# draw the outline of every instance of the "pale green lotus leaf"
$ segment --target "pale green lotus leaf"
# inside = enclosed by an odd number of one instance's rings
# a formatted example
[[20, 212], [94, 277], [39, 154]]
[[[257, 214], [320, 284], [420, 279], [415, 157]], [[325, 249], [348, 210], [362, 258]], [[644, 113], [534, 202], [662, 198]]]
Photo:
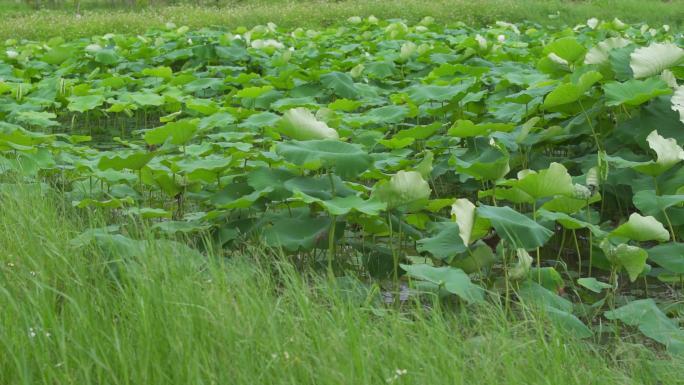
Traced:
[[317, 120], [315, 116], [306, 108], [301, 107], [288, 110], [283, 116], [277, 126], [279, 132], [286, 135], [291, 138], [298, 140], [327, 139], [339, 139], [339, 135], [335, 129], [331, 128], [324, 122]]
[[518, 188], [532, 197], [536, 199], [561, 195], [570, 197], [574, 196], [575, 189], [571, 177], [563, 165], [555, 162], [552, 162], [548, 169], [539, 171], [529, 170], [523, 170], [518, 175], [519, 179], [502, 183], [509, 186]]
[[661, 223], [652, 216], [643, 216], [638, 213], [632, 213], [629, 218], [629, 220], [613, 230], [610, 234], [612, 236], [627, 238], [639, 242], [652, 241], [667, 242], [670, 238], [670, 234]]
[[656, 176], [661, 174], [669, 169], [682, 160], [684, 160], [684, 149], [678, 145], [676, 140], [672, 138], [667, 139], [658, 134], [657, 130], [653, 130], [647, 137], [647, 141], [652, 150], [656, 153], [657, 159], [653, 162], [647, 162], [646, 164], [636, 165], [634, 169], [645, 174]]
[[631, 44], [631, 41], [620, 37], [613, 37], [600, 42], [596, 46], [591, 48], [587, 53], [585, 57], [585, 64], [591, 64], [600, 65], [608, 63], [610, 57], [609, 56], [610, 51], [617, 48], [621, 48]]
[[653, 43], [647, 47], [638, 48], [631, 54], [630, 61], [630, 66], [636, 79], [644, 78], [659, 74], [664, 70], [678, 64], [684, 57], [684, 50], [673, 43]]
[[677, 89], [678, 85], [676, 77], [672, 71], [666, 69], [661, 73], [660, 77], [670, 88]]
[[586, 24], [587, 24], [588, 27], [592, 29], [597, 29], [595, 28], [599, 25], [599, 21], [597, 18], [593, 17], [589, 19], [588, 19]]
[[648, 257], [648, 253], [643, 249], [638, 247], [625, 244], [620, 244], [615, 249], [615, 255], [620, 264], [628, 273], [631, 282], [634, 282], [646, 267], [646, 261]]
[[392, 177], [389, 181], [381, 181], [376, 184], [373, 189], [373, 196], [377, 196], [379, 199], [387, 204], [388, 209], [403, 207], [413, 210], [417, 209], [425, 205], [431, 193], [431, 190], [428, 184], [417, 171], [400, 171]]
[[657, 160], [642, 162], [627, 160], [617, 156], [605, 156], [606, 160], [618, 168], [631, 168], [641, 173], [655, 177], [662, 174], [684, 159], [684, 149], [672, 138], [667, 139], [658, 134], [656, 129], [647, 136], [647, 140], [651, 149], [656, 153]]
[[627, 271], [631, 281], [634, 282], [646, 267], [646, 260], [648, 259], [648, 255], [647, 251], [639, 247], [630, 245], [624, 243], [614, 246], [605, 238], [600, 245], [606, 257], [611, 263], [619, 268], [623, 268]]
[[533, 259], [525, 249], [520, 248], [516, 249], [517, 261], [515, 265], [509, 269], [508, 275], [510, 279], [514, 280], [518, 280], [522, 279], [526, 277], [529, 271], [533, 261]]
[[459, 227], [459, 234], [466, 246], [470, 243], [472, 231], [475, 221], [476, 206], [467, 199], [462, 198], [456, 200], [451, 209], [451, 213]]
[[672, 110], [678, 112], [680, 117], [680, 121], [684, 123], [684, 85], [676, 88], [674, 93], [671, 99], [672, 106]]

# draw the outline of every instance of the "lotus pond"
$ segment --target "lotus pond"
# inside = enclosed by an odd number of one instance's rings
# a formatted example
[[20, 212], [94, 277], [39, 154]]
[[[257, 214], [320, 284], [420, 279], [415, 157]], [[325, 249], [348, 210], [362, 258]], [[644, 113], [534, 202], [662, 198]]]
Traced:
[[[72, 41], [5, 41], [0, 54], [0, 172], [4, 187], [37, 182], [35, 192], [54, 191], [84, 215], [94, 211], [107, 217], [110, 226], [91, 229], [71, 241], [75, 248], [93, 244], [121, 256], [134, 255], [147, 242], [130, 236], [129, 219], [153, 229], [159, 238], [181, 240], [200, 249], [212, 244], [229, 257], [256, 243], [277, 250], [301, 268], [315, 268], [334, 276], [353, 274], [389, 293], [396, 290], [416, 298], [435, 294], [460, 311], [483, 301], [500, 304], [513, 313], [520, 305], [542, 308], [551, 321], [585, 339], [635, 329], [673, 354], [684, 353], [682, 290], [684, 286], [684, 97], [684, 38], [669, 28], [590, 19], [586, 24], [564, 29], [501, 22], [480, 30], [461, 24], [442, 26], [427, 18], [415, 26], [396, 20], [353, 17], [343, 24], [323, 30], [283, 30], [272, 24], [252, 28], [192, 30], [172, 25], [137, 36], [113, 34]], [[384, 299], [401, 306], [404, 294]]]

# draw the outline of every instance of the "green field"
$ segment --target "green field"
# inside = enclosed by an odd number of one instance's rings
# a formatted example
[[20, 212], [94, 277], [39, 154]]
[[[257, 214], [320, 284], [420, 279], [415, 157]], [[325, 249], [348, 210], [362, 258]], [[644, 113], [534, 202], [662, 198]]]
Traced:
[[0, 384], [582, 384], [684, 384], [684, 84], [682, 2], [585, 1], [566, 4], [552, 1], [402, 2], [244, 2], [196, 5], [139, 4], [126, 12], [115, 2], [83, 2], [76, 17], [71, 3], [45, 3], [36, 9], [14, 1], [4, 8], [0, 57], [0, 287]]

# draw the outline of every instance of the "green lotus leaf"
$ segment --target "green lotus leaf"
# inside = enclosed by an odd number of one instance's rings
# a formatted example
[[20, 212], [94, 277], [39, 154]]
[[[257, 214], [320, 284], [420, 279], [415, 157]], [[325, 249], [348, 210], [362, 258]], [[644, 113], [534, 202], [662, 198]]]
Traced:
[[669, 243], [658, 245], [647, 250], [649, 259], [656, 263], [660, 266], [673, 273], [678, 274], [684, 274], [684, 243], [673, 243]]
[[383, 139], [378, 141], [378, 143], [390, 149], [396, 150], [397, 149], [401, 149], [409, 146], [415, 142], [415, 139], [410, 137], [402, 138], [398, 138], [394, 137], [390, 139]]
[[130, 100], [134, 103], [140, 106], [145, 107], [158, 107], [163, 105], [165, 101], [165, 97], [151, 92], [138, 92], [136, 93], [130, 93], [126, 94], [126, 98]]
[[545, 309], [553, 308], [559, 310], [569, 313], [573, 312], [573, 306], [572, 302], [545, 288], [533, 280], [527, 280], [520, 283], [517, 292], [518, 296], [523, 300], [525, 304], [529, 304], [543, 307]]
[[679, 63], [684, 57], [684, 50], [675, 44], [671, 43], [653, 43], [648, 46], [639, 48], [632, 52], [630, 58], [630, 66], [636, 79], [644, 78], [662, 73], [662, 71]]
[[134, 199], [130, 197], [127, 197], [122, 199], [115, 198], [107, 200], [98, 200], [89, 198], [78, 201], [73, 201], [72, 204], [75, 207], [79, 208], [94, 207], [107, 208], [112, 209], [125, 207], [127, 205], [131, 205], [135, 203]]
[[468, 274], [475, 273], [492, 266], [497, 259], [497, 256], [488, 245], [481, 241], [478, 241], [465, 252], [455, 257], [451, 260], [450, 265], [461, 269]]
[[570, 63], [574, 63], [583, 57], [587, 51], [586, 48], [579, 43], [576, 38], [570, 36], [557, 39], [545, 46], [543, 52], [546, 55], [553, 54]]
[[359, 92], [350, 75], [348, 74], [336, 71], [332, 71], [325, 74], [320, 77], [320, 81], [325, 87], [334, 91], [334, 93], [341, 97], [351, 99], [358, 98]]
[[256, 98], [274, 89], [274, 87], [270, 85], [266, 85], [264, 86], [246, 87], [238, 91], [235, 95], [240, 98]]
[[403, 129], [396, 133], [393, 137], [394, 138], [402, 139], [407, 138], [412, 138], [416, 140], [424, 140], [429, 138], [433, 136], [443, 125], [439, 122], [435, 122], [428, 125], [419, 125], [411, 127], [412, 128]]
[[625, 82], [610, 82], [605, 84], [604, 88], [607, 106], [616, 106], [624, 104], [632, 106], [636, 106], [644, 103], [660, 95], [664, 95], [672, 93], [671, 89], [668, 86], [662, 79], [655, 77], [643, 80], [631, 79]]
[[417, 85], [409, 87], [406, 91], [412, 101], [418, 104], [422, 104], [430, 101], [445, 102], [450, 101], [460, 96], [464, 96], [473, 85], [475, 80], [467, 80], [455, 85], [444, 86], [434, 85]]
[[219, 111], [219, 106], [213, 101], [209, 99], [192, 98], [185, 101], [186, 107], [191, 110], [196, 111], [204, 115], [208, 115], [209, 116], [215, 114]]
[[276, 219], [272, 226], [264, 230], [264, 239], [269, 246], [274, 247], [281, 247], [286, 250], [294, 252], [300, 250], [310, 250], [315, 247], [323, 247], [326, 243], [326, 236], [332, 220], [328, 217], [317, 217], [313, 218], [303, 217], [296, 217], [292, 218], [286, 217]]
[[299, 199], [308, 204], [315, 203], [319, 205], [332, 215], [339, 216], [348, 214], [353, 211], [355, 211], [372, 216], [378, 216], [380, 212], [386, 209], [387, 204], [376, 199], [365, 200], [359, 196], [351, 195], [343, 197], [337, 196], [329, 200], [323, 200], [306, 194], [298, 190], [293, 195], [293, 199]]
[[417, 242], [417, 250], [420, 252], [427, 252], [436, 258], [444, 261], [448, 263], [457, 255], [467, 250], [467, 246], [464, 243], [459, 235], [459, 225], [456, 223], [447, 222], [447, 223], [440, 224], [440, 229], [438, 233], [432, 237], [422, 239]]
[[113, 169], [118, 171], [123, 169], [138, 170], [142, 169], [156, 154], [151, 152], [133, 151], [128, 152], [118, 151], [114, 153], [104, 153], [98, 162], [97, 167], [101, 170]]
[[610, 289], [612, 286], [609, 284], [599, 281], [593, 277], [589, 277], [587, 278], [581, 278], [577, 279], [577, 283], [582, 286], [596, 293], [600, 293], [605, 289]]
[[455, 158], [455, 168], [458, 173], [466, 174], [479, 180], [497, 180], [503, 177], [510, 171], [509, 160], [510, 158], [508, 152], [503, 146], [487, 144], [478, 148], [471, 148], [464, 156]]
[[561, 212], [553, 212], [543, 209], [537, 211], [538, 218], [557, 222], [566, 229], [575, 230], [584, 228], [588, 228], [596, 236], [601, 236], [606, 235], [604, 231], [600, 229], [600, 227], [573, 217], [565, 213]]
[[448, 131], [448, 135], [452, 136], [465, 138], [479, 136], [486, 136], [493, 132], [511, 132], [515, 127], [516, 125], [504, 123], [484, 123], [476, 124], [469, 120], [457, 120]]
[[277, 123], [281, 121], [282, 117], [276, 114], [271, 112], [266, 111], [250, 115], [249, 117], [239, 124], [239, 127], [244, 128], [250, 129], [256, 131], [262, 131], [264, 127], [274, 127]]
[[604, 77], [597, 71], [588, 71], [580, 77], [577, 83], [563, 83], [556, 87], [552, 92], [548, 94], [544, 100], [543, 107], [546, 108], [551, 108], [575, 102], [581, 98], [591, 87], [594, 84]]
[[405, 270], [411, 277], [429, 282], [445, 289], [470, 303], [479, 303], [484, 301], [484, 291], [480, 286], [473, 284], [467, 274], [460, 269], [452, 267], [435, 267], [424, 264], [412, 265], [401, 264], [401, 268]]
[[681, 205], [684, 201], [684, 195], [656, 195], [655, 190], [642, 190], [633, 195], [633, 202], [639, 211], [646, 214], [654, 216], [658, 216], [671, 207]]
[[499, 187], [495, 189], [481, 190], [478, 191], [478, 198], [482, 199], [489, 197], [494, 197], [498, 200], [502, 200], [509, 201], [515, 203], [527, 203], [531, 204], [535, 202], [535, 199], [528, 194], [523, 191], [519, 189], [514, 187], [508, 188], [503, 187]]
[[210, 226], [206, 224], [195, 221], [190, 221], [180, 220], [176, 221], [172, 220], [170, 221], [164, 221], [156, 223], [152, 226], [152, 229], [168, 234], [186, 234], [199, 233], [207, 230]]
[[170, 67], [162, 66], [151, 68], [145, 68], [142, 72], [143, 75], [152, 77], [156, 77], [165, 79], [169, 79], [173, 77], [173, 71]]
[[66, 108], [70, 111], [81, 112], [81, 113], [92, 110], [102, 105], [105, 99], [103, 95], [89, 95], [85, 96], [73, 96], [68, 98], [69, 104]]
[[95, 61], [96, 61], [102, 64], [109, 65], [114, 65], [120, 61], [120, 56], [112, 49], [103, 49], [95, 52]]
[[339, 135], [335, 129], [329, 127], [325, 122], [317, 120], [315, 116], [306, 108], [295, 108], [286, 111], [277, 126], [277, 130], [281, 133], [293, 139], [298, 140], [327, 139], [338, 139]]
[[408, 107], [401, 105], [390, 105], [372, 109], [370, 110], [363, 115], [363, 120], [364, 120], [370, 123], [379, 124], [395, 124], [403, 121], [410, 112]]
[[604, 312], [605, 317], [612, 320], [619, 320], [630, 326], [635, 326], [646, 336], [666, 346], [669, 351], [676, 354], [684, 354], [684, 333], [674, 321], [670, 319], [659, 309], [654, 300], [650, 299], [635, 300], [615, 310]]
[[220, 174], [231, 166], [233, 159], [229, 156], [211, 155], [206, 157], [197, 159], [183, 159], [175, 164], [178, 169], [178, 172], [187, 176], [189, 180], [202, 180], [208, 183], [212, 183], [216, 181], [219, 174]]
[[183, 145], [192, 140], [198, 128], [198, 121], [194, 120], [181, 120], [183, 121], [171, 122], [163, 126], [151, 129], [145, 132], [144, 138], [147, 143], [153, 145], [160, 145], [168, 141], [175, 145]]
[[268, 186], [262, 189], [257, 190], [253, 190], [245, 183], [234, 183], [226, 186], [210, 197], [210, 201], [216, 208], [226, 210], [251, 208], [258, 200], [268, 195], [274, 191], [273, 186]]
[[283, 200], [290, 197], [293, 194], [284, 186], [285, 182], [296, 177], [296, 174], [284, 169], [261, 167], [249, 171], [247, 178], [247, 184], [255, 190], [263, 190], [270, 187], [274, 190], [269, 195], [270, 198], [276, 200]]
[[594, 334], [591, 329], [587, 326], [576, 316], [568, 312], [551, 307], [551, 308], [546, 309], [546, 314], [556, 326], [577, 338], [591, 338]]
[[138, 216], [145, 219], [161, 218], [170, 219], [172, 218], [172, 213], [169, 211], [163, 209], [146, 207], [132, 207], [126, 210], [127, 214]]
[[362, 101], [353, 100], [342, 98], [340, 98], [329, 104], [328, 103], [328, 108], [335, 111], [351, 112], [357, 109], [363, 105]]
[[564, 280], [559, 272], [555, 268], [551, 267], [544, 267], [540, 268], [536, 267], [530, 267], [529, 269], [528, 278], [538, 282], [545, 288], [554, 292], [560, 292], [565, 286]]
[[15, 123], [31, 126], [42, 127], [49, 127], [58, 126], [61, 124], [54, 120], [57, 116], [56, 114], [50, 112], [40, 111], [17, 111], [19, 112], [14, 112], [9, 116], [11, 120]]
[[517, 248], [523, 248], [529, 250], [542, 246], [546, 243], [553, 233], [533, 220], [507, 206], [499, 207], [483, 205], [477, 208], [477, 215], [490, 220], [498, 235], [509, 242]]
[[338, 140], [333, 140], [328, 139], [324, 140], [292, 141], [277, 144], [276, 151], [287, 160], [301, 167], [315, 169], [322, 167], [330, 169], [334, 169], [337, 174], [343, 177], [354, 177], [367, 170], [371, 165], [371, 158], [359, 145], [342, 142]]
[[62, 46], [58, 47], [55, 47], [49, 50], [40, 58], [43, 62], [54, 65], [59, 65], [61, 64], [70, 58], [76, 56], [76, 48], [67, 46]]
[[422, 160], [415, 166], [415, 171], [419, 172], [424, 179], [429, 179], [433, 170], [434, 153], [428, 150]]

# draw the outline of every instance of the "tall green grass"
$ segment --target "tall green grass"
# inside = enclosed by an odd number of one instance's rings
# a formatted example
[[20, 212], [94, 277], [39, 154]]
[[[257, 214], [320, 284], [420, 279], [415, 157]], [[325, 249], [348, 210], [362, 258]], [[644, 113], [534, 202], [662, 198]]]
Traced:
[[410, 301], [400, 309], [370, 306], [367, 295], [343, 290], [351, 285], [295, 271], [292, 266], [272, 253], [255, 248], [253, 255], [227, 259], [198, 253], [181, 246], [158, 246], [144, 228], [138, 232], [150, 239], [146, 253], [131, 258], [96, 248], [76, 249], [69, 242], [83, 230], [102, 224], [96, 215], [77, 213], [53, 198], [24, 187], [4, 185], [0, 197], [0, 384], [183, 384], [517, 384], [682, 384], [684, 363], [657, 354], [640, 345], [623, 343], [601, 346], [575, 339], [557, 330], [532, 313], [513, 323], [496, 307], [439, 310], [438, 303], [418, 304]]
[[[221, 7], [199, 7], [190, 5], [172, 6], [156, 6], [137, 9], [83, 9], [78, 16], [70, 6], [55, 10], [29, 11], [18, 11], [6, 5], [9, 0], [0, 0], [0, 40], [11, 39], [48, 39], [59, 36], [67, 39], [114, 33], [142, 33], [153, 27], [160, 27], [170, 22], [195, 28], [214, 26], [228, 27], [247, 26], [272, 22], [284, 27], [320, 28], [329, 25], [343, 22], [350, 16], [365, 16], [374, 15], [380, 18], [402, 18], [414, 23], [426, 16], [433, 16], [437, 22], [444, 23], [464, 22], [476, 26], [491, 24], [498, 20], [517, 22], [526, 20], [546, 25], [572, 25], [585, 22], [592, 17], [608, 20], [618, 17], [624, 21], [636, 23], [642, 22], [654, 25], [670, 24], [674, 29], [679, 29], [684, 21], [684, 1], [638, 0], [598, 0], [576, 1], [552, 0], [431, 0], [253, 0], [221, 2]], [[84, 2], [84, 8], [90, 3]]]

